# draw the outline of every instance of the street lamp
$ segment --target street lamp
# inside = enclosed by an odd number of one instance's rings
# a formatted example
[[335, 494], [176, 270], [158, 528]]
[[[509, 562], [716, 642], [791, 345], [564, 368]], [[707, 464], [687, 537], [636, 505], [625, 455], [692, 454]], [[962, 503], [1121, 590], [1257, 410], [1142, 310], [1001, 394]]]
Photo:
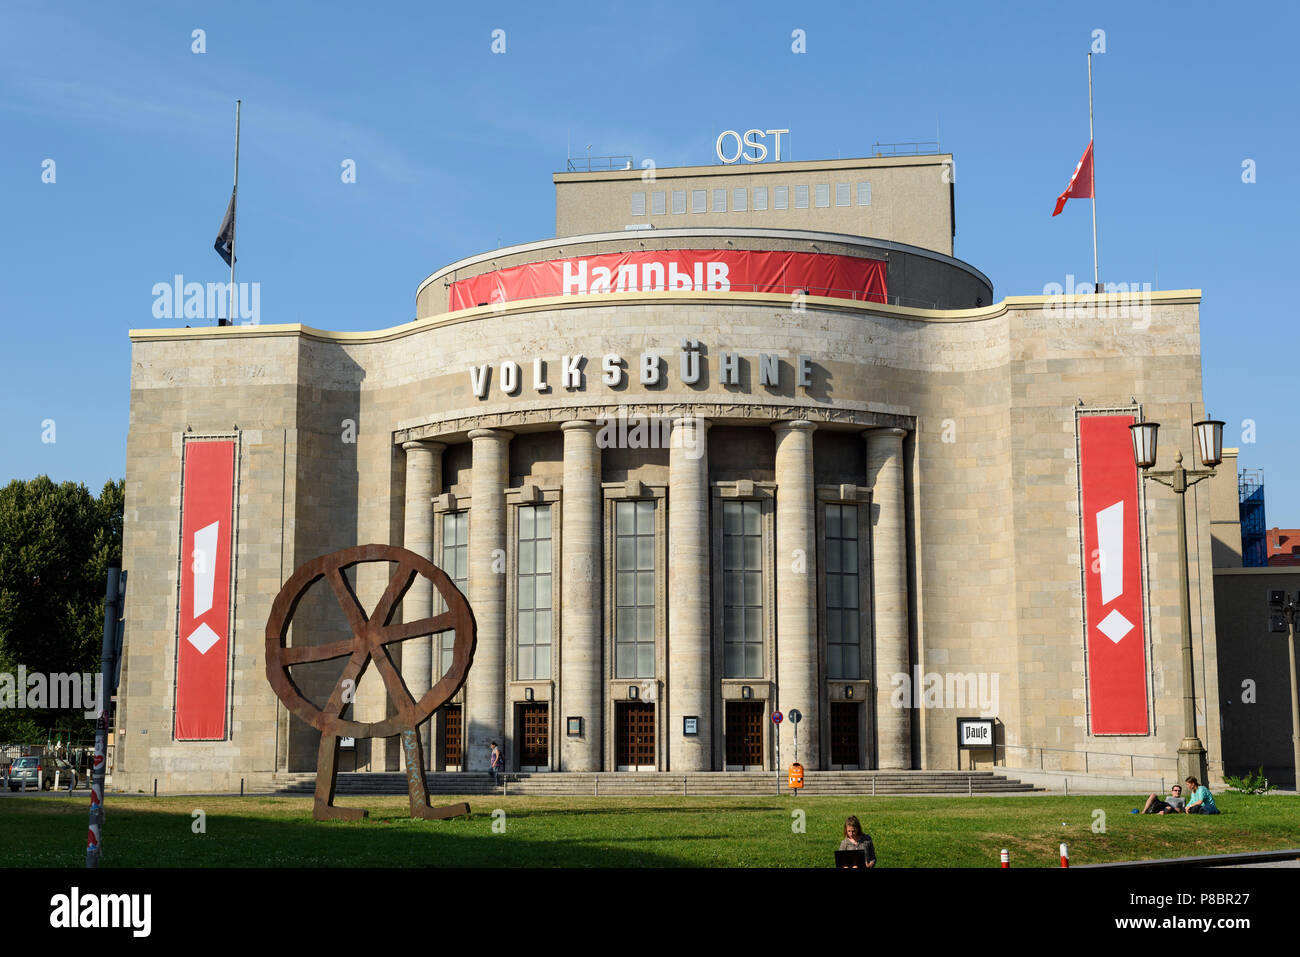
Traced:
[[1184, 696], [1184, 736], [1178, 752], [1179, 775], [1183, 778], [1193, 777], [1202, 784], [1207, 780], [1206, 750], [1196, 734], [1195, 697], [1193, 669], [1185, 499], [1186, 488], [1215, 475], [1215, 467], [1222, 461], [1222, 439], [1223, 421], [1207, 419], [1193, 424], [1203, 469], [1184, 469], [1181, 450], [1176, 452], [1174, 469], [1166, 471], [1149, 471], [1156, 462], [1158, 422], [1141, 422], [1130, 426], [1135, 462], [1145, 478], [1171, 488], [1179, 496], [1178, 513], [1181, 625], [1182, 637], [1182, 665]]

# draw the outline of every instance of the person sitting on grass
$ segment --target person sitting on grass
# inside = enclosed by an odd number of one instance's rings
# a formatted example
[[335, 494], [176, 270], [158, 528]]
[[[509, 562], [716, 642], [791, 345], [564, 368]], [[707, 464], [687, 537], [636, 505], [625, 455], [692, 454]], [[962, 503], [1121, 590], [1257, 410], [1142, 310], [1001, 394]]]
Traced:
[[1185, 801], [1181, 793], [1181, 787], [1176, 784], [1171, 787], [1168, 801], [1160, 800], [1156, 794], [1151, 794], [1144, 805], [1142, 813], [1151, 814], [1181, 813], [1185, 812]]
[[1185, 781], [1189, 788], [1188, 801], [1186, 808], [1186, 814], [1220, 814], [1215, 804], [1209, 788], [1199, 784], [1196, 778], [1188, 777]]
[[859, 820], [856, 816], [850, 816], [845, 820], [844, 831], [844, 838], [839, 846], [838, 851], [862, 851], [865, 855], [865, 867], [873, 869], [876, 864], [876, 857], [872, 840], [870, 836], [862, 832]]

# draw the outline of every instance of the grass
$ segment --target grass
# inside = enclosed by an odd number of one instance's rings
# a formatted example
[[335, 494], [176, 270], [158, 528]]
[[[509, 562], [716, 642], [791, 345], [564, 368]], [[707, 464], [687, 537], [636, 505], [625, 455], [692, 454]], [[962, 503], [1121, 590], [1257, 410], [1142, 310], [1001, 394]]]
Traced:
[[[847, 814], [857, 814], [873, 838], [881, 867], [997, 867], [999, 850], [1009, 848], [1013, 867], [1057, 867], [1060, 841], [1069, 843], [1072, 864], [1300, 847], [1300, 801], [1290, 796], [1216, 795], [1220, 816], [1141, 816], [1128, 813], [1142, 802], [1137, 797], [1071, 796], [959, 798], [911, 797], [664, 797], [622, 798], [470, 796], [471, 817], [439, 822], [409, 820], [405, 797], [340, 798], [339, 804], [370, 809], [369, 821], [314, 823], [309, 797], [125, 797], [108, 794], [102, 867], [362, 867], [385, 866], [518, 867], [827, 867]], [[85, 799], [27, 797], [0, 800], [0, 857], [7, 866], [82, 867], [89, 805]], [[204, 812], [205, 833], [194, 833], [196, 809]], [[1093, 833], [1097, 810], [1105, 813], [1105, 832]], [[797, 810], [805, 812], [803, 833], [796, 831]], [[436, 804], [462, 800], [438, 795]]]

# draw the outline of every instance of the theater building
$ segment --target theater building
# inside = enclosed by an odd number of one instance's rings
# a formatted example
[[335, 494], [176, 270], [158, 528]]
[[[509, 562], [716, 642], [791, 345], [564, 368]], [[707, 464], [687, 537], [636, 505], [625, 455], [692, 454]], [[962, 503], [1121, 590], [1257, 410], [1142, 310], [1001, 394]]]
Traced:
[[[809, 769], [935, 769], [994, 762], [1011, 767], [1158, 763], [1176, 752], [1183, 730], [1175, 495], [1141, 485], [1126, 426], [1141, 417], [1162, 422], [1161, 468], [1179, 446], [1192, 459], [1192, 422], [1203, 417], [1197, 290], [1077, 297], [996, 295], [990, 278], [952, 254], [955, 229], [950, 156], [926, 156], [555, 173], [557, 236], [461, 258], [417, 285], [415, 319], [371, 332], [325, 331], [301, 324], [133, 330], [124, 563], [130, 586], [115, 770], [122, 787], [228, 787], [315, 768], [319, 734], [281, 706], [265, 678], [264, 633], [273, 598], [302, 562], [361, 543], [397, 544], [434, 560], [467, 596], [477, 622], [477, 650], [467, 684], [423, 734], [431, 770], [484, 769], [494, 739], [511, 769], [565, 771], [777, 770], [795, 755]], [[1197, 709], [1212, 769], [1221, 761], [1207, 496], [1188, 497]], [[347, 639], [349, 628], [323, 584], [295, 610], [292, 646]], [[445, 673], [451, 648], [446, 634], [408, 640], [393, 654], [416, 697]], [[396, 739], [354, 742], [342, 769], [399, 770]], [[383, 679], [372, 667], [354, 691], [352, 717], [380, 721], [390, 707]], [[995, 748], [958, 757], [956, 718], [994, 718]], [[323, 704], [340, 672], [339, 661], [296, 665], [297, 684]], [[389, 581], [384, 567], [360, 565], [352, 583], [362, 606], [374, 608]], [[402, 602], [400, 620], [428, 618], [438, 600], [420, 580]], [[803, 722], [770, 720], [796, 708]]]

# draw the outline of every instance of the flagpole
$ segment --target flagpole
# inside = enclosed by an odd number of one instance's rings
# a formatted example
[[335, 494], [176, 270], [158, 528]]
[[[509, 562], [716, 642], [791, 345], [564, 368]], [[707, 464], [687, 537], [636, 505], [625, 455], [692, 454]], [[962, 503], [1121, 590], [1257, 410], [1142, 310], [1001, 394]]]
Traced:
[[1091, 61], [1092, 53], [1088, 52], [1089, 117], [1090, 129], [1090, 144], [1092, 151], [1092, 161], [1090, 165], [1092, 206], [1092, 221], [1094, 256], [1094, 293], [1099, 291], [1099, 272], [1097, 242], [1096, 210], [1095, 167], [1095, 138], [1093, 130], [1093, 95]]
[[240, 119], [240, 108], [241, 100], [237, 99], [236, 104], [236, 142], [232, 207], [230, 271], [230, 303], [228, 315], [228, 324], [234, 326], [236, 296], [235, 277], [235, 241], [237, 214], [237, 197], [239, 158]]

